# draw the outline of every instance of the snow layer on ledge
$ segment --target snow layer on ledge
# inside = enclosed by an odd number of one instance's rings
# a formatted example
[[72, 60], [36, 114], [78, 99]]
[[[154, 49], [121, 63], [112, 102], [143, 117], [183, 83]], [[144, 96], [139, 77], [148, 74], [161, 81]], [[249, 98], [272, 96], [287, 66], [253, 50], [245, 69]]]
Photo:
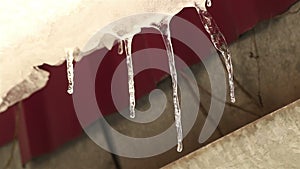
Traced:
[[16, 85], [10, 90], [9, 90], [7, 94], [4, 98], [0, 100], [0, 112], [3, 112], [9, 108], [7, 107], [9, 107], [22, 100], [27, 98], [33, 93], [37, 91], [45, 86], [48, 80], [49, 74], [48, 72], [37, 68], [35, 68], [30, 75], [26, 78], [20, 83]]
[[[125, 0], [63, 0], [58, 1], [46, 0], [41, 1], [37, 0], [0, 0], [1, 4], [0, 11], [0, 21], [2, 24], [0, 28], [1, 33], [0, 42], [0, 101], [18, 84], [19, 84], [34, 71], [33, 67], [44, 64], [56, 65], [61, 64], [65, 57], [65, 49], [78, 47], [82, 49], [91, 37], [99, 30], [105, 26], [121, 18], [132, 15], [152, 12], [155, 13], [161, 13], [173, 15], [180, 11], [182, 8], [194, 6], [195, 1], [205, 9], [205, 0]], [[129, 24], [125, 25], [125, 33], [124, 35], [133, 34], [143, 25], [143, 20], [134, 20]], [[110, 48], [114, 38], [102, 39], [104, 36], [99, 36], [98, 42], [100, 43], [100, 47], [105, 46]], [[124, 27], [121, 23], [119, 30]]]

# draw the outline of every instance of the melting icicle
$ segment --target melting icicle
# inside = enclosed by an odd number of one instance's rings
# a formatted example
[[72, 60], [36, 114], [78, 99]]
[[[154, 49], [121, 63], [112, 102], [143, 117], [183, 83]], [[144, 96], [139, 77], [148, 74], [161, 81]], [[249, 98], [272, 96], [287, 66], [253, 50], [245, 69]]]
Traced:
[[121, 40], [117, 43], [119, 43], [118, 50], [118, 54], [121, 55], [123, 54], [123, 41]]
[[[231, 58], [231, 54], [230, 54], [228, 46], [224, 36], [221, 32], [218, 26], [213, 18], [210, 13], [202, 8], [197, 4], [195, 2], [195, 6], [198, 11], [201, 21], [205, 29], [210, 36], [212, 42], [214, 46], [221, 54], [225, 62], [225, 66], [227, 70], [228, 74], [228, 80], [230, 92], [230, 98], [232, 103], [236, 102], [235, 101], [234, 83], [233, 80], [233, 68]], [[209, 0], [206, 2], [211, 1]]]
[[161, 25], [155, 25], [155, 27], [159, 29], [162, 35], [163, 40], [166, 47], [168, 57], [170, 73], [171, 73], [172, 82], [173, 92], [173, 101], [175, 113], [175, 122], [177, 133], [177, 151], [180, 152], [183, 150], [183, 146], [182, 142], [183, 138], [182, 133], [181, 114], [181, 111], [178, 96], [178, 92], [177, 88], [178, 84], [177, 77], [177, 73], [175, 65], [174, 54], [173, 48], [171, 40], [170, 28], [169, 27], [170, 18], [167, 19], [161, 22]]
[[74, 80], [74, 70], [73, 66], [74, 56], [74, 50], [72, 49], [68, 49], [67, 52], [66, 60], [67, 68], [67, 73], [68, 83], [68, 87], [67, 91], [69, 94], [73, 94]]
[[126, 59], [127, 66], [128, 72], [128, 77], [129, 93], [130, 97], [129, 100], [129, 104], [130, 116], [131, 118], [135, 118], [135, 96], [134, 79], [134, 75], [132, 59], [132, 38], [128, 38], [124, 40], [125, 47]]

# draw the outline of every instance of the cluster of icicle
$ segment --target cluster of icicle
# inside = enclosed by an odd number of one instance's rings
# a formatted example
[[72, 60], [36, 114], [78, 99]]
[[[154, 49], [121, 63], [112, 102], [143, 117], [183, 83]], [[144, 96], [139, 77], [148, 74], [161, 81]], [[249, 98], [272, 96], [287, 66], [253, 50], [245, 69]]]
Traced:
[[[181, 110], [178, 97], [178, 88], [177, 73], [175, 65], [174, 54], [171, 38], [169, 23], [171, 18], [167, 18], [159, 24], [150, 25], [154, 28], [158, 29], [161, 33], [167, 52], [171, 77], [172, 81], [173, 95], [173, 99], [175, 119], [175, 123], [177, 134], [177, 151], [180, 152], [183, 150], [182, 140], [183, 140], [182, 128], [181, 119]], [[220, 53], [224, 59], [226, 68], [228, 73], [228, 77], [230, 92], [230, 96], [231, 102], [235, 102], [234, 86], [233, 77], [233, 71], [231, 57], [229, 51], [228, 46], [224, 37], [216, 23], [208, 11], [199, 7], [200, 6], [195, 2], [195, 6], [198, 12], [205, 30], [209, 33], [212, 42], [214, 46]], [[134, 76], [134, 72], [132, 58], [132, 37], [126, 38], [119, 41], [118, 53], [123, 54], [125, 48], [126, 57], [126, 61], [128, 74], [129, 98], [129, 103], [130, 117], [135, 119], [135, 97]], [[72, 51], [68, 51], [67, 56], [67, 75], [69, 83], [67, 93], [72, 94], [73, 92], [73, 80], [74, 76], [73, 69], [73, 63], [74, 57]], [[207, 0], [207, 6], [209, 7], [212, 5], [211, 0]]]

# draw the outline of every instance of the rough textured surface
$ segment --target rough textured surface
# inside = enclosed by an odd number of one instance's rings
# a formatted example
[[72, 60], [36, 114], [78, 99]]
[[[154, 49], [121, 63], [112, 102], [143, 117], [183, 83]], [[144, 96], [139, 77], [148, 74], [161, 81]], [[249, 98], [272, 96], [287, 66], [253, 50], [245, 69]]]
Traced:
[[[155, 157], [143, 159], [134, 159], [119, 157], [119, 159], [122, 169], [128, 169], [137, 168], [150, 169], [162, 167], [167, 164], [202, 147], [208, 143], [217, 139], [253, 121], [266, 114], [284, 106], [300, 98], [300, 45], [298, 41], [300, 38], [300, 23], [299, 21], [300, 13], [294, 14], [287, 14], [277, 18], [261, 23], [255, 27], [257, 45], [259, 56], [258, 60], [251, 56], [250, 52], [256, 55], [254, 48], [253, 37], [253, 30], [244, 35], [230, 47], [233, 56], [234, 72], [236, 78], [251, 97], [242, 90], [238, 85], [236, 85], [237, 95], [237, 101], [236, 105], [240, 107], [227, 105], [222, 119], [217, 130], [207, 143], [203, 144], [199, 144], [197, 140], [204, 121], [206, 117], [204, 109], [200, 109], [195, 126], [184, 140], [184, 151], [181, 153], [177, 153], [175, 148], [165, 153]], [[112, 169], [116, 168], [111, 159], [109, 154], [94, 144], [85, 136], [84, 137], [69, 143], [57, 151], [45, 156], [33, 160], [26, 165], [26, 169], [34, 169], [55, 168], [59, 169], [70, 168], [78, 169], [85, 168], [103, 168]], [[115, 114], [106, 118], [115, 128], [125, 134], [140, 136], [147, 136], [156, 134], [170, 126], [174, 122], [171, 100], [171, 83], [169, 78], [159, 83], [158, 88], [163, 90], [168, 98], [167, 108], [160, 118], [152, 123], [145, 125], [137, 125]], [[200, 86], [200, 91], [201, 101], [206, 110], [210, 104], [210, 96], [201, 88], [204, 88], [209, 91], [210, 85], [208, 81], [207, 74], [201, 63], [191, 67]], [[0, 148], [0, 168], [5, 164], [10, 152], [10, 144]], [[19, 152], [16, 148], [14, 159], [11, 166], [12, 169], [21, 169]], [[137, 108], [143, 110], [149, 107], [148, 97], [145, 97], [137, 102]], [[258, 88], [258, 72], [257, 61], [259, 60], [260, 73], [261, 95], [263, 105], [259, 105]], [[274, 145], [270, 137], [261, 136], [266, 141]], [[278, 157], [279, 154], [270, 153], [270, 157], [279, 159], [284, 157]], [[289, 10], [294, 11], [300, 7], [300, 3], [298, 3]], [[285, 146], [280, 146], [276, 151], [283, 153]], [[211, 159], [215, 162], [217, 158], [221, 158], [224, 156], [217, 156]], [[294, 163], [295, 158], [291, 157], [289, 162]], [[252, 160], [241, 159], [250, 164]], [[294, 112], [299, 118], [299, 110], [297, 114]], [[265, 125], [271, 125], [270, 121]], [[276, 168], [286, 168], [280, 166]]]
[[289, 105], [262, 118], [248, 125], [201, 149], [196, 151], [163, 168], [166, 169], [192, 169], [199, 168], [203, 169], [232, 168], [258, 168], [297, 169], [300, 167], [300, 119], [300, 101], [297, 101]]
[[[22, 167], [20, 156], [21, 156], [19, 148], [17, 144], [18, 143], [14, 141], [0, 148], [0, 168], [3, 169], [21, 169]], [[9, 163], [9, 159], [12, 157], [10, 164]], [[5, 168], [5, 166], [7, 167], [8, 165], [8, 168]]]
[[[22, 169], [23, 167], [27, 169], [55, 169], [53, 168], [62, 169], [70, 168], [79, 169], [98, 169], [100, 166], [104, 168], [111, 169], [115, 168], [110, 154], [97, 146], [89, 139], [85, 136], [82, 137], [69, 143], [58, 150], [49, 155], [45, 155], [36, 159], [34, 159], [30, 162], [24, 166], [22, 166], [20, 156], [18, 145], [16, 145], [13, 155], [12, 161], [10, 167], [5, 169]], [[2, 169], [6, 163], [9, 158], [11, 150], [13, 144], [8, 144], [8, 145], [0, 148], [0, 168]]]

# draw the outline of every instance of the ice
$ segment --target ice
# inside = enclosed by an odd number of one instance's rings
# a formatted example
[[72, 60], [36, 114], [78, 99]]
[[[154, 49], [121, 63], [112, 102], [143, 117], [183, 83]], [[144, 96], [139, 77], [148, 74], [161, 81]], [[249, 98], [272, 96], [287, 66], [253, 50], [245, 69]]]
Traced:
[[195, 6], [199, 14], [202, 23], [206, 31], [210, 36], [210, 38], [214, 46], [220, 53], [225, 63], [225, 65], [228, 75], [228, 81], [230, 93], [230, 99], [233, 104], [236, 101], [235, 96], [234, 88], [233, 73], [233, 68], [231, 59], [231, 55], [225, 38], [215, 21], [209, 12], [201, 7], [196, 3], [195, 2]]
[[[165, 44], [168, 56], [170, 71], [172, 79], [174, 109], [177, 134], [177, 151], [181, 152], [183, 148], [182, 143], [183, 138], [182, 134], [181, 113], [178, 96], [177, 85], [177, 74], [175, 65], [173, 49], [169, 27], [169, 18], [160, 22], [164, 16], [158, 13], [168, 14], [171, 16], [179, 12], [182, 8], [194, 6], [194, 1], [188, 0], [142, 0], [138, 1], [134, 0], [125, 1], [115, 0], [106, 1], [102, 0], [92, 0], [88, 2], [78, 1], [70, 2], [65, 0], [59, 3], [48, 0], [46, 5], [39, 3], [43, 8], [32, 7], [39, 10], [35, 12], [28, 10], [24, 11], [28, 19], [24, 21], [15, 15], [15, 11], [5, 11], [0, 18], [5, 21], [12, 21], [11, 16], [17, 20], [7, 23], [7, 31], [11, 28], [16, 28], [20, 25], [25, 28], [20, 36], [13, 31], [6, 37], [12, 41], [9, 43], [4, 39], [0, 45], [1, 56], [19, 56], [14, 58], [4, 57], [0, 58], [0, 65], [1, 79], [3, 82], [0, 87], [0, 95], [6, 105], [7, 98], [14, 95], [8, 90], [15, 86], [30, 74], [32, 67], [44, 64], [57, 65], [62, 59], [66, 59], [67, 68], [68, 88], [67, 93], [73, 94], [74, 76], [73, 60], [79, 61], [80, 59], [76, 57], [76, 53], [73, 49], [67, 50], [67, 57], [63, 52], [62, 48], [79, 46], [81, 48], [87, 46], [82, 52], [89, 53], [94, 50], [105, 47], [109, 49], [113, 46], [113, 42], [118, 39], [124, 39], [120, 41], [118, 53], [123, 54], [123, 43], [125, 48], [128, 71], [128, 78], [130, 101], [130, 117], [135, 117], [135, 102], [134, 79], [131, 48], [132, 44], [132, 37], [140, 31], [142, 27], [151, 27], [151, 23], [162, 23], [159, 27]], [[112, 22], [124, 17], [140, 13], [144, 13], [143, 17], [133, 18], [124, 22], [120, 21], [107, 29], [110, 31], [97, 35], [90, 44], [86, 44], [93, 34], [106, 25], [111, 25]], [[200, 5], [201, 9], [205, 9], [205, 5], [210, 6], [212, 0], [196, 0]], [[18, 3], [10, 5], [17, 10], [24, 7], [24, 3]], [[100, 19], [98, 18], [107, 8], [112, 10]], [[20, 66], [18, 72], [10, 69], [16, 65]], [[114, 36], [106, 36], [109, 32]], [[223, 55], [228, 54], [227, 51], [223, 51]], [[62, 8], [56, 8], [57, 4]], [[2, 77], [15, 77], [13, 78], [4, 78]], [[19, 91], [16, 88], [12, 91]], [[31, 2], [36, 2], [33, 0], [28, 0]], [[48, 46], [46, 48], [38, 46]], [[47, 5], [52, 3], [56, 5]]]
[[74, 80], [74, 69], [73, 65], [74, 57], [74, 51], [71, 49], [67, 49], [66, 61], [67, 67], [67, 71], [68, 87], [67, 91], [69, 94], [73, 94]]
[[182, 140], [183, 140], [182, 132], [181, 115], [181, 110], [178, 97], [178, 88], [177, 73], [175, 63], [173, 47], [171, 40], [170, 28], [169, 24], [171, 18], [167, 18], [158, 25], [155, 26], [160, 30], [167, 51], [169, 67], [172, 80], [173, 96], [174, 111], [175, 117], [175, 122], [177, 133], [177, 151], [180, 152], [183, 150]]
[[123, 40], [119, 40], [118, 44], [119, 42], [118, 50], [118, 54], [121, 55], [122, 55], [124, 51], [123, 48]]
[[[142, 18], [138, 18], [123, 24], [116, 25], [116, 27], [124, 28], [124, 25], [130, 29], [124, 30], [126, 35], [131, 35], [140, 32], [140, 28], [145, 26], [145, 22], [156, 21], [160, 16], [153, 17], [153, 14], [161, 13], [170, 15], [174, 15], [179, 12], [185, 7], [194, 7], [194, 1], [188, 0], [128, 0], [124, 1], [116, 0], [91, 0], [87, 1], [77, 0], [63, 0], [59, 1], [47, 0], [40, 1], [36, 0], [1, 0], [0, 22], [5, 23], [0, 28], [1, 32], [6, 32], [1, 34], [0, 51], [0, 98], [4, 99], [7, 95], [9, 91], [28, 77], [33, 70], [33, 66], [39, 66], [44, 64], [53, 65], [61, 65], [65, 60], [65, 48], [76, 47], [80, 48], [82, 53], [88, 52], [95, 48], [101, 48], [106, 47], [110, 50], [114, 41], [120, 39], [120, 37], [113, 37], [107, 38], [103, 35], [95, 38], [94, 45], [86, 46], [90, 38], [102, 28], [124, 17], [139, 14], [151, 13]], [[106, 12], [104, 17], [99, 18], [108, 8], [110, 12]], [[76, 62], [86, 55], [82, 55]], [[17, 72], [14, 67], [18, 67]], [[206, 0], [197, 0], [199, 2]]]
[[212, 6], [212, 0], [207, 0], [207, 6], [210, 7]]
[[132, 36], [131, 38], [127, 38], [124, 40], [125, 48], [126, 57], [126, 61], [128, 72], [128, 78], [129, 100], [129, 104], [130, 116], [131, 118], [135, 118], [135, 94], [134, 79], [134, 75], [132, 59]]

